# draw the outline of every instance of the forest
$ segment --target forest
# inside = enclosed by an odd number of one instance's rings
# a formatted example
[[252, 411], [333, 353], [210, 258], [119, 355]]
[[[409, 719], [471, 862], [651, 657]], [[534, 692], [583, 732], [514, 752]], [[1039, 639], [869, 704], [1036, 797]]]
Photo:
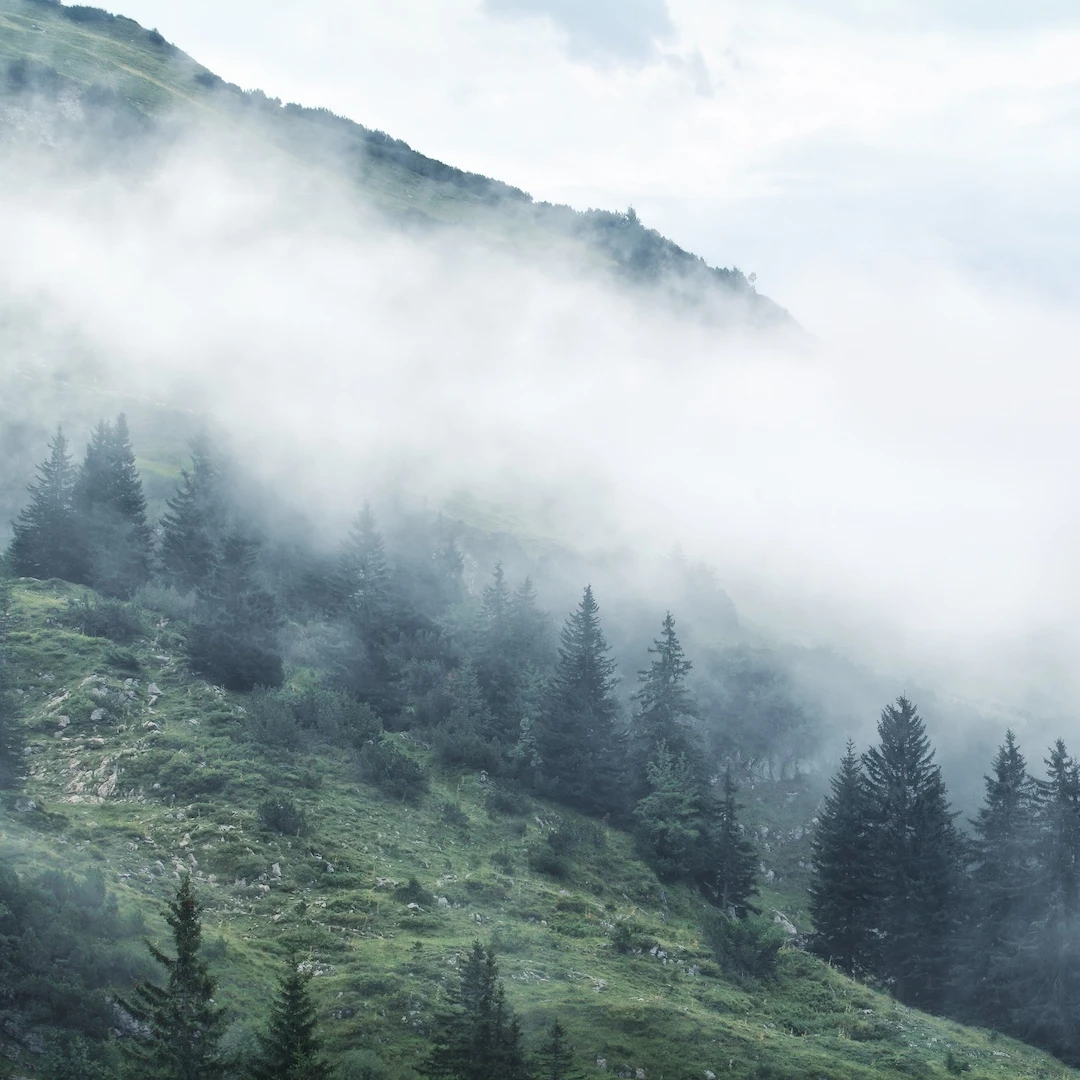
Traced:
[[[1048, 750], [1044, 776], [1032, 775], [1011, 730], [990, 765], [983, 805], [969, 823], [954, 811], [923, 720], [907, 697], [884, 706], [875, 743], [860, 753], [851, 741], [815, 819], [808, 903], [814, 930], [790, 943], [760, 908], [760, 846], [745, 821], [740, 792], [771, 771], [808, 769], [817, 754], [819, 717], [799, 705], [778, 671], [755, 670], [747, 654], [710, 653], [708, 679], [696, 682], [674, 611], [659, 614], [645, 664], [625, 691], [591, 584], [557, 628], [529, 578], [511, 582], [497, 560], [479, 587], [470, 587], [454, 521], [426, 514], [404, 515], [388, 537], [370, 505], [361, 506], [346, 541], [334, 552], [281, 531], [244, 496], [245, 478], [208, 436], [201, 435], [159, 522], [152, 523], [125, 416], [97, 424], [79, 461], [59, 428], [16, 522], [3, 565], [8, 579], [61, 580], [84, 588], [59, 616], [62, 623], [108, 642], [122, 667], [144, 610], [172, 622], [189, 671], [245, 700], [238, 739], [268, 755], [345, 755], [358, 777], [404, 808], [424, 800], [435, 770], [481, 775], [491, 809], [514, 811], [526, 793], [576, 812], [528, 853], [531, 871], [564, 881], [574, 849], [602, 843], [603, 829], [624, 830], [662, 883], [688, 888], [705, 903], [701, 930], [719, 967], [751, 981], [775, 978], [781, 948], [801, 948], [914, 1007], [1006, 1033], [1079, 1064], [1077, 923], [1080, 888], [1080, 767], [1060, 739]], [[40, 1076], [321, 1077], [332, 1075], [309, 994], [312, 967], [291, 953], [282, 969], [267, 1025], [242, 1053], [229, 1049], [200, 921], [201, 901], [190, 874], [178, 874], [167, 914], [173, 949], [134, 944], [143, 929], [119, 911], [101, 876], [50, 871], [31, 877], [0, 867], [0, 947], [5, 1007], [50, 1034]], [[477, 940], [446, 992], [421, 1075], [469, 1080], [577, 1076], [578, 1064], [558, 1015], [550, 1016], [543, 1042], [528, 1046], [503, 989], [495, 951]], [[24, 736], [9, 649], [11, 597], [7, 584], [0, 627], [0, 778], [10, 790], [20, 786]], [[259, 804], [261, 826], [282, 836], [302, 836], [307, 824], [292, 792], [282, 787]], [[209, 760], [171, 784], [196, 799], [226, 782]], [[414, 879], [399, 892], [419, 911], [431, 898]], [[402, 737], [430, 751], [428, 766], [403, 748]], [[614, 932], [613, 948], [633, 948], [626, 926]]]

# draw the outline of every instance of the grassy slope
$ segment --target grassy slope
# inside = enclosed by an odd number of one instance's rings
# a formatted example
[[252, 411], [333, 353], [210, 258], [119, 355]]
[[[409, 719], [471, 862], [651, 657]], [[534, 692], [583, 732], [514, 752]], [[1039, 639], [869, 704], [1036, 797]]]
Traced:
[[[222, 1000], [246, 1025], [257, 1024], [287, 941], [298, 941], [322, 972], [313, 984], [331, 1049], [367, 1046], [403, 1075], [421, 1061], [435, 1004], [461, 953], [476, 936], [496, 944], [511, 1000], [532, 1039], [555, 1012], [564, 1020], [591, 1076], [601, 1075], [594, 1060], [606, 1059], [609, 1074], [642, 1068], [650, 1080], [703, 1076], [845, 1078], [946, 1076], [947, 1052], [970, 1065], [969, 1077], [1055, 1077], [1075, 1074], [1030, 1048], [906, 1009], [796, 950], [784, 952], [781, 981], [772, 985], [740, 985], [713, 966], [699, 939], [700, 902], [681, 888], [662, 890], [623, 834], [607, 829], [604, 845], [577, 852], [571, 878], [558, 882], [528, 870], [525, 850], [538, 842], [557, 811], [538, 801], [521, 818], [491, 817], [483, 808], [484, 786], [476, 775], [441, 776], [421, 807], [402, 807], [359, 783], [341, 754], [267, 758], [238, 738], [244, 700], [213, 689], [184, 672], [172, 627], [147, 613], [144, 638], [132, 647], [139, 670], [110, 643], [59, 629], [51, 619], [76, 590], [58, 583], [18, 583], [14, 650], [29, 746], [25, 793], [39, 809], [20, 813], [10, 797], [0, 810], [0, 854], [22, 868], [100, 866], [125, 905], [146, 911], [154, 938], [166, 939], [157, 913], [182, 870], [193, 871], [207, 906], [207, 936], [225, 956], [216, 962]], [[288, 790], [307, 813], [311, 834], [300, 841], [269, 834], [257, 827], [255, 808], [268, 791]], [[609, 943], [612, 925], [627, 919], [669, 955], [618, 954]], [[430, 895], [416, 912], [394, 890], [413, 875]], [[461, 807], [469, 824], [454, 824], [444, 812], [447, 801]], [[105, 721], [90, 722], [96, 708], [107, 709]], [[150, 683], [162, 693], [151, 706]]]

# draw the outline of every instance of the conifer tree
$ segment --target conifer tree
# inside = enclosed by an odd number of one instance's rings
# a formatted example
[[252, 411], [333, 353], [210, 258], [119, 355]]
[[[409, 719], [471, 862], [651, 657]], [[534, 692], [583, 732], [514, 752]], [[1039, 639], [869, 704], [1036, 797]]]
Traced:
[[191, 442], [192, 468], [185, 471], [175, 493], [167, 502], [167, 510], [161, 521], [161, 564], [167, 578], [180, 590], [186, 592], [205, 585], [213, 570], [218, 551], [226, 526], [226, 513], [220, 488], [220, 470], [205, 436], [201, 436]]
[[695, 879], [702, 868], [702, 860], [707, 848], [707, 817], [705, 807], [705, 795], [695, 771], [688, 764], [685, 756], [674, 756], [662, 740], [646, 769], [647, 795], [638, 802], [634, 809], [638, 841], [644, 855], [659, 877], [665, 880]]
[[516, 730], [520, 717], [516, 716], [519, 681], [524, 674], [511, 632], [511, 609], [512, 599], [501, 562], [496, 562], [491, 583], [483, 589], [477, 629], [475, 652], [478, 676], [492, 713], [504, 736], [509, 738]]
[[813, 878], [810, 887], [810, 911], [814, 921], [816, 951], [848, 972], [871, 969], [872, 965], [872, 919], [876, 903], [877, 854], [874, 848], [870, 818], [870, 809], [864, 774], [853, 744], [850, 740], [838, 771], [831, 781], [831, 793], [825, 800], [812, 843]]
[[750, 901], [760, 893], [756, 882], [758, 857], [753, 845], [743, 834], [738, 818], [741, 807], [737, 801], [737, 787], [730, 766], [725, 771], [722, 799], [717, 807], [710, 850], [714, 868], [718, 903], [723, 912], [733, 911], [739, 918], [759, 911]]
[[168, 907], [166, 919], [171, 929], [176, 954], [173, 958], [148, 942], [150, 953], [169, 975], [165, 987], [146, 981], [135, 984], [133, 999], [120, 1002], [124, 1008], [147, 1028], [147, 1036], [126, 1047], [132, 1061], [132, 1080], [210, 1080], [225, 1074], [219, 1046], [224, 1026], [224, 1011], [214, 1003], [215, 981], [201, 955], [201, 906], [192, 887], [190, 876], [185, 875]]
[[1047, 779], [1038, 782], [1040, 851], [1044, 874], [1043, 885], [1047, 908], [1065, 917], [1076, 915], [1080, 901], [1080, 764], [1070, 756], [1063, 740], [1058, 739], [1050, 750], [1050, 756], [1046, 759]]
[[38, 480], [29, 489], [31, 499], [14, 524], [9, 556], [12, 571], [17, 576], [46, 579], [55, 577], [70, 581], [81, 579], [73, 500], [76, 474], [62, 429], [58, 428], [55, 436], [49, 445], [51, 456], [38, 467]]
[[583, 1080], [584, 1074], [575, 1064], [573, 1047], [569, 1044], [566, 1033], [559, 1020], [555, 1019], [548, 1029], [545, 1042], [541, 1045], [539, 1053], [539, 1067], [536, 1080]]
[[588, 585], [577, 610], [569, 616], [560, 636], [559, 657], [553, 685], [536, 731], [544, 785], [553, 797], [588, 811], [608, 812], [621, 809], [623, 764], [622, 744], [616, 728], [617, 705], [614, 697], [615, 667], [601, 629], [598, 606]]
[[954, 824], [943, 779], [915, 705], [902, 696], [884, 710], [878, 725], [879, 743], [864, 755], [873, 843], [877, 858], [877, 900], [873, 914], [878, 943], [879, 975], [890, 982], [898, 999], [930, 1009], [940, 1007], [947, 982], [959, 884], [959, 869], [964, 863], [964, 847]]
[[146, 502], [131, 443], [126, 418], [121, 413], [113, 426], [103, 421], [94, 429], [74, 485], [74, 504], [83, 560], [81, 582], [111, 596], [128, 596], [149, 577], [151, 532], [146, 520]]
[[461, 970], [458, 985], [452, 993], [450, 1007], [437, 1018], [432, 1050], [425, 1072], [435, 1080], [529, 1080], [519, 1021], [507, 1004], [493, 953], [476, 941]]
[[258, 1050], [249, 1070], [252, 1080], [328, 1080], [333, 1071], [322, 1054], [321, 1042], [317, 1035], [317, 1014], [309, 992], [310, 973], [304, 972], [291, 954], [288, 967], [271, 1004], [271, 1013], [267, 1030], [258, 1037]]
[[643, 781], [647, 764], [655, 759], [659, 746], [664, 743], [673, 759], [682, 757], [689, 761], [700, 760], [697, 743], [690, 725], [696, 715], [696, 706], [685, 684], [693, 665], [687, 659], [676, 634], [673, 615], [668, 611], [663, 623], [661, 636], [648, 651], [654, 656], [648, 669], [639, 672], [639, 688], [634, 697], [639, 710], [634, 722], [634, 740], [639, 782]]

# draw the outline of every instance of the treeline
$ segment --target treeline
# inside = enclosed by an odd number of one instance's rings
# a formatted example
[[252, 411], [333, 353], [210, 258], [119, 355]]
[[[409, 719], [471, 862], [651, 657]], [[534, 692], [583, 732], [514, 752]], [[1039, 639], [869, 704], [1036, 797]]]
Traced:
[[[273, 536], [235, 495], [229, 468], [201, 438], [157, 528], [152, 530], [125, 418], [95, 427], [81, 464], [74, 464], [63, 432], [58, 432], [17, 522], [7, 559], [11, 573], [86, 584], [106, 599], [75, 605], [69, 617], [86, 632], [123, 636], [125, 598], [137, 596], [182, 624], [191, 670], [231, 690], [254, 691], [247, 731], [268, 746], [290, 751], [315, 738], [348, 747], [364, 775], [399, 798], [421, 798], [427, 783], [422, 767], [379, 733], [407, 729], [431, 747], [442, 766], [474, 769], [635, 831], [643, 854], [664, 881], [686, 881], [723, 910], [742, 916], [753, 909], [757, 855], [740, 827], [734, 764], [757, 758], [768, 723], [758, 723], [742, 745], [705, 727], [688, 681], [692, 668], [668, 612], [627, 703], [616, 695], [617, 673], [591, 585], [557, 635], [528, 578], [512, 586], [499, 562], [477, 596], [465, 586], [465, 559], [446, 523], [417, 517], [398, 532], [392, 554], [370, 506], [364, 506], [336, 557]], [[322, 675], [322, 688], [284, 688], [286, 651]]]
[[814, 841], [811, 903], [817, 952], [853, 974], [876, 978], [904, 1002], [970, 1023], [993, 1028], [1046, 1048], [1069, 1063], [1080, 1064], [1080, 775], [1080, 766], [1059, 739], [1049, 751], [1045, 777], [1032, 777], [1012, 731], [1008, 732], [987, 776], [985, 800], [967, 834], [960, 832], [922, 720], [911, 702], [902, 698], [883, 712], [878, 728], [879, 742], [859, 756], [850, 742], [825, 804]]

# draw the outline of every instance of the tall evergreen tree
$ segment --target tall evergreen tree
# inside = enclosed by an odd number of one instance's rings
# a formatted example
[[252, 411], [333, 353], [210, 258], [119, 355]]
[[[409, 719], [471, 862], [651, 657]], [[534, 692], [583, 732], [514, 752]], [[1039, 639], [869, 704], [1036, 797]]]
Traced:
[[128, 596], [150, 576], [151, 532], [146, 520], [146, 502], [131, 443], [126, 418], [121, 413], [113, 426], [103, 421], [94, 429], [74, 485], [74, 504], [82, 551], [83, 583], [111, 596]]
[[38, 480], [29, 489], [31, 498], [13, 526], [13, 537], [9, 551], [10, 564], [14, 575], [44, 579], [55, 577], [70, 581], [80, 580], [81, 576], [73, 500], [76, 474], [62, 429], [58, 428], [55, 436], [49, 445], [51, 456], [38, 467]]
[[1070, 756], [1063, 740], [1058, 739], [1050, 750], [1050, 756], [1046, 759], [1047, 779], [1038, 782], [1039, 808], [1038, 816], [1040, 853], [1044, 877], [1042, 884], [1048, 910], [1055, 911], [1062, 917], [1070, 917], [1077, 913], [1080, 902], [1080, 764]]
[[220, 486], [220, 468], [213, 456], [208, 439], [202, 435], [191, 443], [192, 468], [182, 471], [182, 478], [175, 493], [167, 502], [167, 510], [161, 521], [160, 560], [166, 577], [179, 589], [186, 592], [204, 586], [212, 573], [226, 526], [227, 515]]
[[814, 921], [816, 951], [849, 972], [872, 969], [873, 945], [872, 919], [876, 904], [877, 853], [874, 847], [865, 777], [853, 743], [849, 741], [838, 772], [831, 780], [831, 794], [826, 797], [812, 842], [813, 876], [810, 887], [810, 911]]
[[624, 800], [621, 792], [624, 766], [621, 741], [616, 725], [615, 661], [608, 656], [609, 648], [604, 638], [591, 586], [586, 586], [579, 608], [569, 616], [560, 636], [559, 656], [554, 683], [536, 730], [544, 786], [554, 797], [590, 812], [619, 811]]
[[201, 955], [201, 906], [192, 887], [190, 876], [184, 876], [165, 915], [172, 932], [176, 957], [171, 957], [148, 942], [150, 953], [169, 975], [165, 987], [146, 981], [136, 984], [132, 998], [121, 1002], [124, 1008], [146, 1027], [146, 1036], [126, 1045], [132, 1064], [132, 1077], [141, 1080], [212, 1080], [226, 1072], [219, 1049], [224, 1027], [224, 1012], [213, 1000], [215, 981]]
[[753, 844], [744, 836], [738, 817], [741, 808], [737, 801], [737, 787], [729, 765], [724, 776], [723, 797], [717, 809], [710, 852], [714, 864], [718, 904], [723, 912], [733, 911], [740, 918], [759, 910], [751, 902], [759, 893], [756, 881], [758, 857]]
[[879, 867], [877, 901], [873, 915], [878, 938], [879, 975], [891, 982], [897, 998], [930, 1009], [940, 1007], [947, 982], [959, 880], [958, 872], [964, 861], [964, 847], [956, 829], [943, 780], [922, 721], [913, 703], [900, 696], [894, 705], [886, 706], [878, 725], [879, 743], [864, 755], [873, 839]]
[[301, 970], [294, 956], [290, 956], [287, 970], [272, 1002], [268, 1028], [258, 1038], [258, 1050], [249, 1068], [251, 1080], [328, 1080], [333, 1071], [322, 1054], [321, 1042], [317, 1035], [317, 1015], [309, 990], [311, 975]]
[[471, 951], [461, 970], [458, 985], [452, 993], [450, 1007], [437, 1018], [432, 1050], [425, 1072], [435, 1080], [529, 1080], [529, 1071], [526, 1064], [519, 1021], [507, 1004], [493, 953], [475, 941]]
[[705, 804], [706, 797], [696, 773], [683, 755], [676, 757], [669, 750], [665, 742], [661, 741], [646, 768], [647, 793], [634, 807], [638, 842], [646, 859], [663, 880], [694, 879], [698, 877], [707, 848], [708, 821]]
[[639, 782], [644, 781], [647, 764], [655, 760], [660, 744], [665, 745], [672, 757], [693, 761], [702, 759], [691, 726], [696, 713], [696, 706], [685, 682], [693, 666], [687, 659], [676, 634], [673, 615], [668, 611], [663, 622], [661, 635], [648, 650], [654, 657], [648, 669], [639, 672], [639, 688], [634, 697], [639, 709], [634, 721], [633, 738]]

